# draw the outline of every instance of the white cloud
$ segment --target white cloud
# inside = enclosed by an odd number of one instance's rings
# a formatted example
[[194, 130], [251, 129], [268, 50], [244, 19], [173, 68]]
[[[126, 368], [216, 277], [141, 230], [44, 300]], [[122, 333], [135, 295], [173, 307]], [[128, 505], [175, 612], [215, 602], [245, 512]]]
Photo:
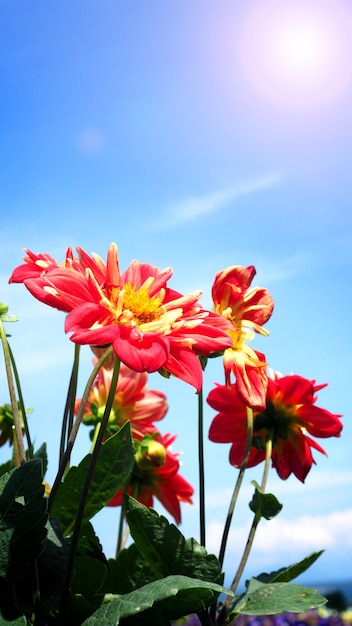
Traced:
[[[304, 515], [291, 519], [286, 519], [278, 517], [273, 519], [268, 522], [263, 520], [259, 526], [255, 537], [254, 548], [256, 553], [265, 556], [275, 554], [295, 554], [301, 551], [306, 552], [335, 547], [345, 550], [352, 546], [352, 508], [342, 511], [335, 511], [322, 515]], [[208, 551], [217, 553], [218, 551], [223, 528], [223, 523], [215, 520], [209, 524], [207, 531], [207, 543]], [[241, 523], [241, 527], [230, 529], [228, 541], [228, 552], [237, 551], [245, 544], [249, 528], [245, 528]]]
[[282, 181], [282, 174], [275, 172], [258, 177], [242, 181], [225, 189], [219, 190], [200, 196], [191, 196], [177, 202], [166, 207], [162, 217], [158, 216], [157, 220], [152, 223], [152, 229], [155, 230], [172, 228], [217, 212], [221, 210], [232, 201], [244, 196], [268, 189], [277, 185]]

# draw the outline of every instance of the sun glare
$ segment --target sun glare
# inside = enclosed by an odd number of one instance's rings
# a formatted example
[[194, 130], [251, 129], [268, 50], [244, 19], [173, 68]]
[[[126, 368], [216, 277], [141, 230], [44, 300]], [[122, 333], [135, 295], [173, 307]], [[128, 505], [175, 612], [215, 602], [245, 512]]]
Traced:
[[297, 108], [307, 108], [324, 106], [339, 97], [351, 83], [352, 73], [349, 60], [352, 50], [351, 40], [352, 8], [339, 0], [302, 0], [262, 0], [251, 5], [242, 25], [239, 47], [241, 67], [245, 77], [255, 89], [267, 98], [280, 104]]

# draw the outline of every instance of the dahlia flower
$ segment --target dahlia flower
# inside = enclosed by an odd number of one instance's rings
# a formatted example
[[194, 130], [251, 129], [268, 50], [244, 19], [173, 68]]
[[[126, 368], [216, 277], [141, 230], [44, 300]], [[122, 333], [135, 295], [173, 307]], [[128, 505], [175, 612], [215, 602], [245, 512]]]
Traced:
[[[125, 422], [130, 421], [132, 436], [142, 435], [147, 425], [151, 427], [153, 422], [161, 420], [168, 410], [168, 406], [165, 394], [157, 390], [151, 390], [147, 388], [148, 374], [133, 371], [123, 364], [121, 364], [117, 386], [107, 428], [107, 435], [113, 435]], [[101, 421], [104, 412], [112, 378], [112, 370], [102, 367], [99, 372], [90, 392], [83, 416], [83, 422], [89, 425], [95, 425]], [[77, 399], [75, 409], [78, 410], [81, 400]], [[93, 359], [94, 365], [97, 360]]]
[[197, 355], [206, 355], [229, 348], [232, 342], [228, 334], [231, 325], [224, 317], [203, 309], [199, 303], [200, 291], [185, 296], [169, 288], [166, 284], [172, 275], [171, 267], [162, 270], [150, 264], [133, 261], [124, 273], [120, 275], [116, 244], [110, 244], [106, 265], [96, 253], [90, 257], [82, 248], [77, 248], [78, 258], [74, 259], [69, 248], [64, 265], [26, 278], [24, 269], [15, 268], [9, 282], [15, 282], [16, 276], [22, 278], [25, 285], [34, 297], [45, 303], [68, 313], [65, 323], [65, 331], [71, 334], [71, 340], [76, 343], [103, 346], [112, 344], [114, 350], [119, 359], [133, 370], [141, 372], [165, 371], [191, 384], [199, 391], [202, 384], [202, 369]]
[[[327, 385], [316, 385], [314, 380], [309, 380], [297, 375], [290, 375], [282, 377], [273, 373], [273, 378], [269, 378], [266, 399], [266, 408], [262, 411], [254, 411], [254, 432], [247, 467], [252, 467], [265, 460], [265, 449], [268, 438], [272, 438], [272, 465], [276, 470], [281, 479], [287, 479], [292, 472], [303, 483], [315, 460], [312, 454], [313, 449], [325, 454], [325, 450], [310, 436], [322, 438], [339, 437], [342, 429], [341, 416], [316, 406], [317, 392]], [[236, 467], [240, 466], [243, 458], [247, 429], [247, 421], [246, 408], [241, 399], [236, 387], [233, 383], [230, 387], [219, 385], [210, 392], [207, 400], [210, 406], [218, 412], [210, 426], [209, 437], [212, 442], [232, 443], [230, 451], [230, 463]]]
[[231, 323], [229, 334], [233, 345], [224, 351], [225, 382], [230, 385], [231, 372], [235, 375], [236, 387], [241, 398], [246, 405], [253, 408], [265, 408], [265, 396], [267, 385], [266, 362], [264, 354], [253, 349], [247, 344], [254, 336], [254, 332], [264, 335], [270, 334], [262, 326], [267, 322], [272, 313], [274, 304], [271, 296], [267, 290], [262, 288], [249, 288], [256, 271], [254, 267], [231, 266], [217, 273], [212, 288], [212, 294], [215, 312], [221, 315]]

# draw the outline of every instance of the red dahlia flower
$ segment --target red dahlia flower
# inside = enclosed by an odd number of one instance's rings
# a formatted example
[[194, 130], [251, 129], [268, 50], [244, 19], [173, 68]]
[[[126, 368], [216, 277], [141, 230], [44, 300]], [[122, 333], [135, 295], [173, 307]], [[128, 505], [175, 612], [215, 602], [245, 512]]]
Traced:
[[[339, 437], [342, 429], [341, 417], [315, 405], [316, 392], [327, 385], [315, 385], [315, 381], [310, 381], [298, 375], [280, 377], [274, 373], [274, 379], [269, 378], [265, 411], [254, 411], [254, 433], [247, 467], [252, 467], [265, 460], [266, 439], [272, 438], [273, 447], [272, 454], [272, 465], [284, 481], [292, 472], [303, 483], [314, 461], [312, 454], [312, 448], [326, 455], [323, 448], [313, 439], [306, 434], [322, 438]], [[236, 467], [240, 466], [243, 458], [247, 428], [246, 408], [239, 395], [235, 385], [227, 386], [219, 385], [210, 392], [207, 400], [211, 407], [219, 412], [212, 421], [209, 432], [210, 441], [232, 444], [230, 451], [230, 463]]]
[[[161, 420], [168, 410], [168, 406], [165, 394], [157, 390], [151, 390], [147, 388], [148, 374], [136, 372], [121, 364], [117, 386], [107, 428], [107, 434], [112, 435], [129, 420], [133, 436], [142, 435], [146, 427], [152, 427], [152, 422]], [[95, 425], [100, 422], [103, 416], [112, 378], [112, 370], [102, 367], [92, 387], [83, 416], [84, 424]], [[81, 400], [77, 398], [76, 405], [77, 412]]]
[[254, 332], [265, 335], [270, 333], [261, 327], [267, 322], [272, 313], [274, 304], [271, 296], [266, 289], [249, 287], [255, 275], [256, 271], [254, 267], [231, 266], [217, 273], [212, 288], [212, 294], [215, 311], [231, 322], [231, 327], [229, 334], [232, 340], [232, 346], [224, 352], [225, 383], [229, 386], [231, 371], [235, 376], [237, 391], [245, 404], [253, 408], [264, 408], [267, 384], [265, 355], [250, 347], [247, 342], [254, 337]]
[[[180, 501], [192, 504], [193, 487], [178, 473], [179, 467], [178, 455], [171, 452], [170, 447], [176, 437], [169, 434], [163, 435], [154, 432], [143, 437], [138, 437], [141, 443], [137, 447], [135, 457], [135, 465], [131, 475], [128, 493], [147, 507], [152, 507], [155, 496], [174, 518], [178, 525], [181, 521]], [[107, 506], [119, 506], [122, 502], [123, 488], [110, 500]]]
[[[202, 308], [199, 303], [201, 291], [185, 296], [167, 287], [167, 282], [172, 274], [171, 268], [162, 270], [150, 264], [133, 261], [125, 272], [120, 275], [116, 244], [110, 244], [106, 265], [98, 255], [89, 256], [83, 249], [77, 248], [78, 258], [74, 260], [69, 248], [63, 267], [56, 267], [43, 275], [23, 279], [24, 284], [37, 299], [49, 305], [69, 313], [65, 325], [66, 332], [72, 333], [71, 338], [75, 343], [102, 346], [111, 344], [120, 360], [134, 370], [151, 372], [163, 369], [194, 386], [198, 392], [202, 384], [202, 371], [197, 355], [206, 355], [229, 348], [232, 342], [227, 332], [231, 325], [225, 318]], [[9, 280], [14, 283], [18, 267]]]

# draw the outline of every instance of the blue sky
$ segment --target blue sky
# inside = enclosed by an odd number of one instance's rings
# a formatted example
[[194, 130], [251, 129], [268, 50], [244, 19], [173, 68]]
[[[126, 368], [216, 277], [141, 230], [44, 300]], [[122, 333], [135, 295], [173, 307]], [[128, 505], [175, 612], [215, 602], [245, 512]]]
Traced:
[[[61, 3], [54, 6], [41, 1], [34, 3], [2, 1], [0, 9], [0, 68], [2, 87], [0, 194], [1, 218], [1, 298], [22, 321], [11, 327], [12, 343], [22, 374], [26, 405], [35, 408], [30, 420], [37, 445], [46, 439], [51, 459], [48, 478], [55, 474], [60, 422], [74, 347], [63, 333], [63, 315], [33, 300], [23, 286], [6, 284], [13, 268], [21, 262], [23, 246], [62, 259], [67, 247], [77, 245], [105, 256], [110, 241], [118, 243], [122, 269], [134, 258], [175, 270], [171, 285], [184, 294], [201, 288], [203, 305], [211, 306], [210, 289], [216, 272], [230, 264], [255, 265], [258, 272], [253, 284], [269, 289], [275, 300], [275, 313], [267, 326], [271, 336], [255, 340], [254, 347], [264, 351], [271, 366], [285, 374], [292, 372], [330, 384], [320, 392], [318, 404], [344, 416], [343, 437], [322, 442], [329, 458], [319, 455], [303, 486], [294, 477], [283, 483], [271, 472], [268, 489], [277, 494], [284, 506], [277, 520], [262, 523], [246, 574], [250, 575], [280, 567], [323, 547], [327, 550], [309, 574], [313, 581], [350, 578], [352, 545], [350, 376], [352, 235], [349, 216], [352, 194], [350, 173], [352, 80], [350, 31], [352, 10], [348, 2], [287, 1], [284, 10], [279, 0], [167, 2], [125, 3], [119, 1]], [[165, 390], [171, 405], [162, 430], [179, 433], [173, 449], [182, 451], [182, 474], [197, 487], [196, 398], [193, 389], [176, 380], [166, 381], [155, 374], [150, 377], [150, 387]], [[206, 444], [209, 549], [216, 551], [229, 495], [237, 473], [228, 465], [228, 445]], [[260, 468], [248, 472], [243, 500], [232, 530], [226, 569], [238, 558], [250, 519], [248, 508], [250, 479], [260, 480]], [[108, 554], [114, 554], [118, 512], [109, 508], [96, 517], [96, 526]], [[197, 493], [194, 506], [182, 508], [184, 534], [198, 536]], [[205, 392], [222, 379], [221, 362], [209, 365], [205, 379]], [[88, 432], [80, 433], [76, 461], [89, 450]], [[88, 348], [82, 355], [81, 386], [91, 367]], [[6, 385], [2, 375], [2, 402], [6, 402]], [[5, 459], [9, 450], [0, 450], [0, 459]], [[214, 414], [206, 412], [207, 425]]]

